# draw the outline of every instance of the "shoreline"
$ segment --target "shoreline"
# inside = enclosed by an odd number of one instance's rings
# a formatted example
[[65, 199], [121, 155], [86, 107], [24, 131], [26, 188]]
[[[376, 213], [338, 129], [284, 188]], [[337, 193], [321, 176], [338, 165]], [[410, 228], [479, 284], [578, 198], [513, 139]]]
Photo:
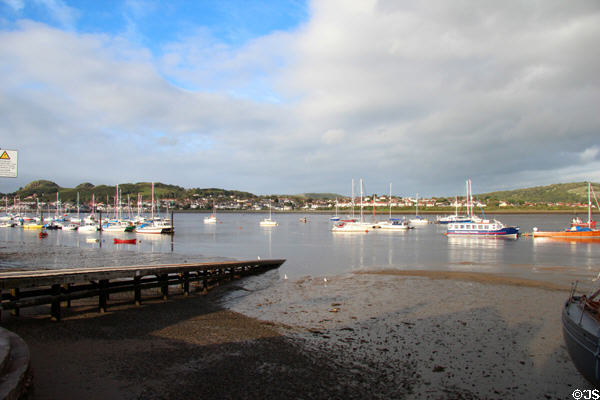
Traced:
[[[541, 215], [546, 214], [553, 215], [557, 214], [562, 215], [574, 215], [583, 214], [587, 215], [587, 210], [537, 210], [517, 209], [509, 210], [496, 209], [492, 210], [485, 210], [486, 214], [495, 215]], [[322, 214], [331, 215], [336, 212], [333, 210], [285, 210], [287, 211], [272, 210], [273, 214], [310, 214], [318, 215]], [[218, 210], [218, 214], [268, 214], [269, 210]], [[175, 214], [212, 214], [212, 209], [200, 210], [182, 210], [169, 210]], [[434, 215], [455, 215], [452, 210], [445, 211], [443, 210], [419, 210], [419, 214]], [[392, 210], [392, 214], [399, 214], [414, 215], [414, 208]], [[389, 210], [375, 210], [375, 214], [382, 215], [389, 214]], [[338, 210], [339, 215], [349, 214], [351, 210], [343, 209], [345, 210]], [[367, 211], [366, 206], [362, 213], [372, 215], [373, 213], [372, 208]], [[360, 209], [355, 209], [355, 214], [359, 214]]]

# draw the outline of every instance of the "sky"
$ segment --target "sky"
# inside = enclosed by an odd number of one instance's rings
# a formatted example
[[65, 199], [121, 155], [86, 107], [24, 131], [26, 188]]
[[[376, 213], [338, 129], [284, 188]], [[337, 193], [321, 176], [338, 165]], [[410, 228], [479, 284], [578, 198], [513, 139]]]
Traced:
[[386, 194], [392, 182], [394, 195], [451, 196], [463, 194], [466, 179], [471, 179], [474, 193], [577, 181], [600, 181], [600, 3], [596, 0], [476, 0], [471, 1], [333, 0], [200, 0], [196, 1], [110, 0], [103, 1], [33, 0], [0, 0], [0, 148], [18, 150], [18, 178], [0, 178], [0, 192], [11, 192], [36, 179], [48, 179], [68, 188], [88, 181], [96, 185], [155, 181], [191, 188], [219, 187], [261, 194], [294, 194], [312, 192], [351, 193], [351, 179], [363, 179], [365, 193]]

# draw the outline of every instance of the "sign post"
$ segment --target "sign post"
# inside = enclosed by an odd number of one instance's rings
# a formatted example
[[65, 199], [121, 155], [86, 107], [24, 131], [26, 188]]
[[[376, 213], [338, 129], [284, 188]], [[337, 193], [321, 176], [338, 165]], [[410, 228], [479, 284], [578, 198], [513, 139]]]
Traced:
[[0, 149], [0, 177], [17, 178], [17, 170], [18, 150], [8, 150]]

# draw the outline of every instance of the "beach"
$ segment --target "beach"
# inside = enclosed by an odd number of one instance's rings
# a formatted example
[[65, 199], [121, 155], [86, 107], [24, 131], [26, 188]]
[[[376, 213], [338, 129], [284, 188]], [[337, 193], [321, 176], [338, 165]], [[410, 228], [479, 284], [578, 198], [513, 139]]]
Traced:
[[3, 326], [19, 334], [31, 349], [35, 399], [82, 398], [146, 399], [223, 398], [452, 398], [568, 398], [574, 389], [592, 388], [575, 369], [565, 349], [561, 333], [560, 310], [568, 292], [560, 289], [501, 283], [496, 277], [488, 282], [470, 280], [465, 276], [439, 278], [382, 273], [352, 274], [324, 279], [309, 278], [273, 283], [279, 277], [273, 272], [220, 286], [205, 295], [196, 293], [189, 297], [175, 296], [167, 301], [151, 300], [136, 308], [129, 300], [113, 299], [108, 313], [99, 314], [90, 300], [66, 310], [62, 322], [54, 323], [40, 310], [28, 309], [18, 318], [4, 318]]

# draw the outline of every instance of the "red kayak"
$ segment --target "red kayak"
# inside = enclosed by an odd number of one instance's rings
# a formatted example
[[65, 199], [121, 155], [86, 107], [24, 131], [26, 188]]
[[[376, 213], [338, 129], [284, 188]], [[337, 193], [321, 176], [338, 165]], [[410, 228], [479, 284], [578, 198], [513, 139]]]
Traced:
[[114, 244], [136, 244], [136, 239], [122, 239], [114, 238]]
[[39, 239], [44, 238], [48, 236], [48, 233], [44, 231], [41, 231], [38, 233], [38, 237], [41, 238]]

